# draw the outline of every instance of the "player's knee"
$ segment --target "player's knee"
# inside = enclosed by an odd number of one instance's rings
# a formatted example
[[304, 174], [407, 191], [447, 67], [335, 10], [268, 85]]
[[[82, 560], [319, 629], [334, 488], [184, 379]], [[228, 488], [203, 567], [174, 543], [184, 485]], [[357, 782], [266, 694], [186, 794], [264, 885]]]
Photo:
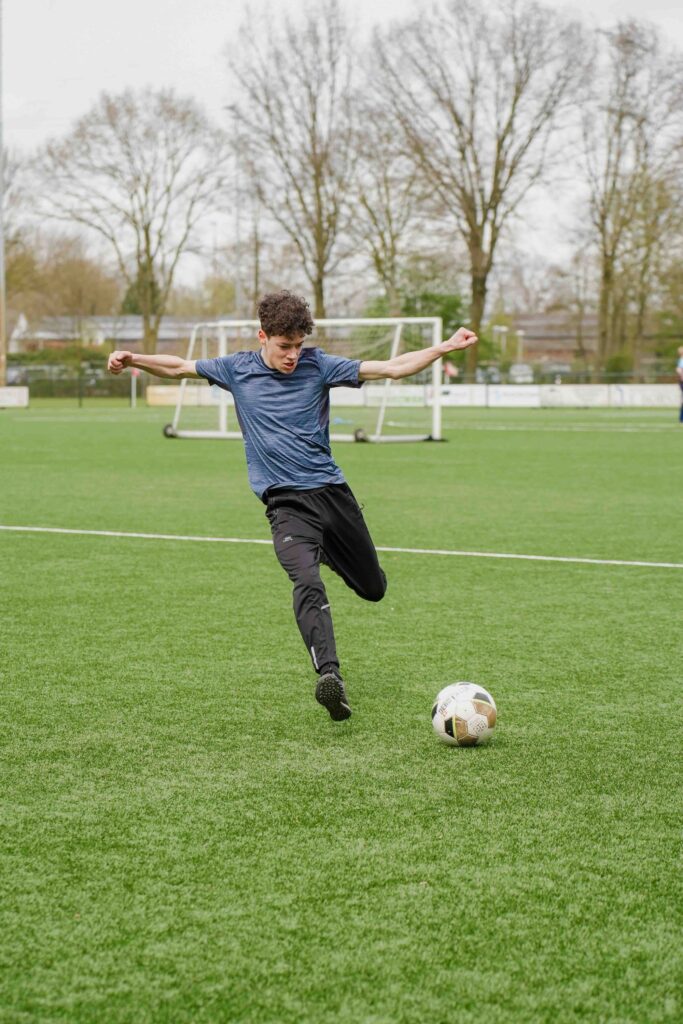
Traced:
[[364, 594], [365, 599], [371, 602], [378, 602], [382, 600], [385, 595], [387, 587], [387, 580], [383, 572], [381, 575], [367, 590]]
[[312, 592], [319, 590], [323, 587], [318, 566], [311, 566], [304, 569], [300, 569], [291, 575], [295, 591]]

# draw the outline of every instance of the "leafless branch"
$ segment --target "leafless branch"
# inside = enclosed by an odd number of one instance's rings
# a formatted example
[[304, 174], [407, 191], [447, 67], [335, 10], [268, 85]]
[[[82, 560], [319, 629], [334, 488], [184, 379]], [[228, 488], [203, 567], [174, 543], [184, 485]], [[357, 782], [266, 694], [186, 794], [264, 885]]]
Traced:
[[145, 332], [145, 348], [154, 349], [158, 328], [180, 259], [191, 244], [194, 232], [201, 220], [221, 202], [226, 183], [227, 142], [223, 134], [211, 126], [194, 101], [178, 97], [170, 90], [134, 92], [129, 90], [118, 96], [102, 95], [96, 104], [76, 125], [66, 138], [47, 144], [34, 163], [40, 183], [40, 209], [51, 219], [78, 225], [100, 236], [110, 245], [124, 279], [137, 288]]

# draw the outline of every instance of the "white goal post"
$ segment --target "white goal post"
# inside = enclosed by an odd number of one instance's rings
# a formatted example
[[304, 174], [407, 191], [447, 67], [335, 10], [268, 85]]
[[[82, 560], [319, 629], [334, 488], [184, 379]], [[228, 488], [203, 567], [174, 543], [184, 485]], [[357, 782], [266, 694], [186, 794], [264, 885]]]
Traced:
[[[442, 439], [441, 408], [442, 360], [438, 359], [425, 371], [410, 378], [366, 382], [361, 389], [331, 388], [330, 435], [332, 441], [406, 442]], [[315, 345], [328, 352], [362, 360], [382, 360], [392, 358], [406, 351], [440, 344], [442, 340], [442, 319], [437, 317], [317, 319], [314, 337], [305, 340], [305, 345]], [[218, 387], [183, 379], [180, 384], [173, 420], [163, 430], [168, 438], [242, 439], [234, 412], [232, 395]], [[193, 360], [218, 357], [242, 350], [256, 348], [256, 335], [260, 325], [257, 320], [219, 320], [195, 325], [191, 334], [186, 359]], [[399, 419], [391, 418], [397, 408]]]

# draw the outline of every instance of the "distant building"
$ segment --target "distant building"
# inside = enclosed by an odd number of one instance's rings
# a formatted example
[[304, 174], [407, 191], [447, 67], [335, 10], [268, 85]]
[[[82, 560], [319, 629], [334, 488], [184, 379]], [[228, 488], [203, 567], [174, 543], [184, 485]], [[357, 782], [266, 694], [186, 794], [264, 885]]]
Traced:
[[[142, 316], [94, 317], [73, 317], [63, 316], [47, 317], [31, 325], [22, 313], [9, 337], [9, 353], [53, 349], [80, 344], [97, 347], [109, 344], [134, 351], [141, 351], [143, 334]], [[168, 316], [162, 318], [158, 339], [157, 351], [185, 354], [191, 333], [196, 324], [206, 321]]]
[[[111, 345], [136, 351], [141, 351], [143, 334], [141, 317], [132, 315], [112, 317], [78, 317], [62, 316], [48, 317], [31, 324], [22, 313], [10, 335], [8, 352], [36, 351], [82, 344], [88, 346]], [[535, 314], [522, 314], [515, 317], [510, 333], [507, 340], [507, 356], [519, 362], [534, 363], [573, 363], [579, 356], [581, 346], [589, 359], [597, 351], [597, 315], [589, 314], [584, 315], [579, 333], [576, 317], [566, 312]], [[192, 330], [196, 324], [207, 320], [169, 316], [162, 318], [156, 351], [185, 355]]]
[[[519, 351], [508, 351], [507, 355], [516, 358], [521, 355], [520, 361], [528, 363], [560, 363], [571, 364], [584, 353], [584, 358], [592, 359], [598, 349], [598, 321], [596, 313], [585, 313], [579, 325], [576, 315], [563, 311], [551, 313], [524, 314], [514, 317], [512, 330], [522, 336]], [[514, 339], [510, 339], [507, 346], [514, 345]]]

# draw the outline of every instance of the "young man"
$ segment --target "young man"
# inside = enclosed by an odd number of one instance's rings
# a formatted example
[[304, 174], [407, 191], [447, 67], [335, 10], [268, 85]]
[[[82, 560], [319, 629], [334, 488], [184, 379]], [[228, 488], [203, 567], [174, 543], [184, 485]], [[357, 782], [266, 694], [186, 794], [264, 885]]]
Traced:
[[359, 506], [331, 454], [329, 436], [329, 389], [336, 386], [360, 387], [365, 380], [398, 379], [420, 372], [444, 354], [476, 344], [477, 336], [463, 328], [441, 345], [405, 354], [386, 361], [363, 361], [328, 355], [318, 348], [303, 348], [304, 339], [315, 327], [306, 301], [285, 290], [264, 296], [258, 307], [260, 351], [246, 351], [215, 359], [190, 361], [171, 355], [146, 355], [117, 350], [109, 357], [108, 370], [117, 375], [127, 366], [145, 370], [160, 378], [203, 378], [232, 393], [245, 445], [249, 479], [253, 491], [265, 503], [276, 555], [293, 584], [294, 615], [318, 678], [314, 696], [336, 722], [349, 718], [351, 711], [339, 667], [329, 603], [318, 566], [327, 564], [364, 600], [379, 601], [385, 595], [386, 579]]
[[681, 391], [681, 404], [679, 414], [679, 421], [683, 426], [683, 346], [678, 348], [678, 357], [676, 370], [678, 381]]

